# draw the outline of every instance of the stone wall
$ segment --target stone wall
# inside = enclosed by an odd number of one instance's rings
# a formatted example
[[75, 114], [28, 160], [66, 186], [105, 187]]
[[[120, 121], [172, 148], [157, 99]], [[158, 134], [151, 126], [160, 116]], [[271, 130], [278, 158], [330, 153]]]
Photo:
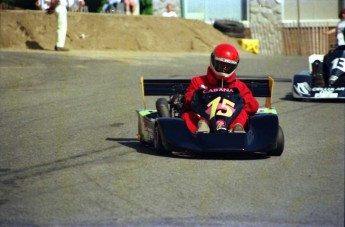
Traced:
[[250, 0], [250, 7], [249, 5], [250, 13], [250, 20], [251, 38], [259, 40], [260, 44], [260, 53], [268, 55], [282, 54], [283, 49], [281, 32], [282, 26], [282, 0]]

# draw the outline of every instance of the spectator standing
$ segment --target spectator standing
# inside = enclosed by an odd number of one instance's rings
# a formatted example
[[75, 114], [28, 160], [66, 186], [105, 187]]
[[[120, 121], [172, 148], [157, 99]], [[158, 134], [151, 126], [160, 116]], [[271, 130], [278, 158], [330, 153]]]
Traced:
[[88, 11], [87, 8], [86, 4], [84, 0], [74, 0], [74, 3], [70, 10], [74, 12], [86, 12]]
[[46, 0], [36, 0], [35, 4], [38, 9], [45, 11], [49, 8], [49, 5]]
[[167, 4], [166, 8], [166, 12], [163, 12], [162, 16], [165, 17], [177, 17], [177, 15], [173, 8], [173, 5], [169, 3], [170, 4]]
[[119, 3], [122, 1], [120, 0], [107, 0], [105, 4], [103, 5], [102, 9], [102, 13], [107, 13], [115, 11], [114, 4]]
[[75, 1], [71, 0], [51, 0], [50, 3], [50, 7], [47, 12], [49, 14], [55, 13], [55, 14], [57, 18], [57, 24], [56, 41], [55, 48], [54, 46], [55, 51], [69, 51], [68, 49], [64, 48], [66, 36], [67, 34], [67, 7], [71, 7]]
[[340, 21], [337, 25], [337, 28], [334, 28], [326, 32], [327, 35], [334, 34], [336, 33], [337, 42], [337, 46], [345, 45], [345, 33], [345, 9], [344, 9], [340, 11], [339, 16]]
[[135, 13], [136, 9], [136, 1], [134, 0], [124, 0], [125, 8], [125, 13], [128, 15], [132, 14], [133, 15]]

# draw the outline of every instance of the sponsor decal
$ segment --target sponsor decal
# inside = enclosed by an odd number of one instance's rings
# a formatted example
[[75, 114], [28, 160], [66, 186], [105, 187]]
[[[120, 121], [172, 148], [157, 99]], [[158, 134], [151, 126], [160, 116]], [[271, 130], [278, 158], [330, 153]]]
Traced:
[[214, 89], [203, 90], [203, 92], [204, 94], [216, 92], [229, 92], [233, 93], [234, 92], [232, 88], [212, 88]]
[[338, 88], [332, 87], [315, 87], [311, 90], [315, 92], [326, 91], [330, 92], [337, 91], [345, 91], [345, 87], [336, 87]]
[[316, 87], [312, 89], [313, 93], [314, 91], [315, 93], [314, 97], [317, 98], [337, 98], [338, 96], [338, 92], [345, 91], [345, 87], [336, 87], [338, 88], [332, 87]]
[[338, 69], [342, 71], [343, 72], [345, 72], [345, 58], [335, 58], [332, 62], [332, 69]]
[[226, 123], [225, 122], [224, 120], [220, 119], [216, 121], [216, 130], [222, 129], [225, 128]]
[[294, 85], [294, 88], [297, 93], [301, 96], [306, 95], [310, 95], [311, 88], [307, 82], [302, 82], [304, 83], [297, 83], [297, 85]]
[[336, 98], [338, 97], [338, 93], [334, 93], [331, 91], [322, 91], [318, 93], [315, 93], [314, 97], [317, 98]]
[[221, 102], [221, 97], [218, 97], [216, 98], [207, 104], [207, 108], [208, 107], [205, 112], [209, 115], [209, 119], [211, 119], [216, 116], [220, 116], [231, 117], [235, 111], [235, 103], [232, 102], [232, 101], [225, 99], [224, 98]]
[[238, 63], [238, 61], [235, 61], [230, 59], [218, 57], [215, 56], [215, 60], [224, 62], [233, 64], [237, 65]]

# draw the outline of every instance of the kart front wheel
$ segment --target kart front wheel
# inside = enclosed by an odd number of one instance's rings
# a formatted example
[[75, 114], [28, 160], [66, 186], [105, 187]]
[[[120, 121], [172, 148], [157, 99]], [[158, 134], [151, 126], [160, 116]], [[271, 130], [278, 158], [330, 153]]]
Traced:
[[279, 125], [278, 135], [276, 143], [276, 148], [268, 152], [268, 155], [273, 156], [281, 156], [282, 152], [283, 154], [284, 146], [284, 136], [282, 128]]
[[162, 154], [163, 153], [167, 153], [167, 152], [164, 147], [162, 143], [161, 135], [160, 134], [160, 130], [158, 126], [156, 125], [154, 128], [154, 136], [153, 140], [154, 150], [158, 153]]

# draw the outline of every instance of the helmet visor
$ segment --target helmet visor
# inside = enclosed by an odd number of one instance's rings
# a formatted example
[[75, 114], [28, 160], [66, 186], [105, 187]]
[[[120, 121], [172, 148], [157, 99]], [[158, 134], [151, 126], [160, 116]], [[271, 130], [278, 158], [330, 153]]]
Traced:
[[214, 68], [216, 72], [228, 74], [230, 74], [235, 70], [237, 66], [237, 62], [232, 63], [218, 60], [214, 60], [213, 65]]

